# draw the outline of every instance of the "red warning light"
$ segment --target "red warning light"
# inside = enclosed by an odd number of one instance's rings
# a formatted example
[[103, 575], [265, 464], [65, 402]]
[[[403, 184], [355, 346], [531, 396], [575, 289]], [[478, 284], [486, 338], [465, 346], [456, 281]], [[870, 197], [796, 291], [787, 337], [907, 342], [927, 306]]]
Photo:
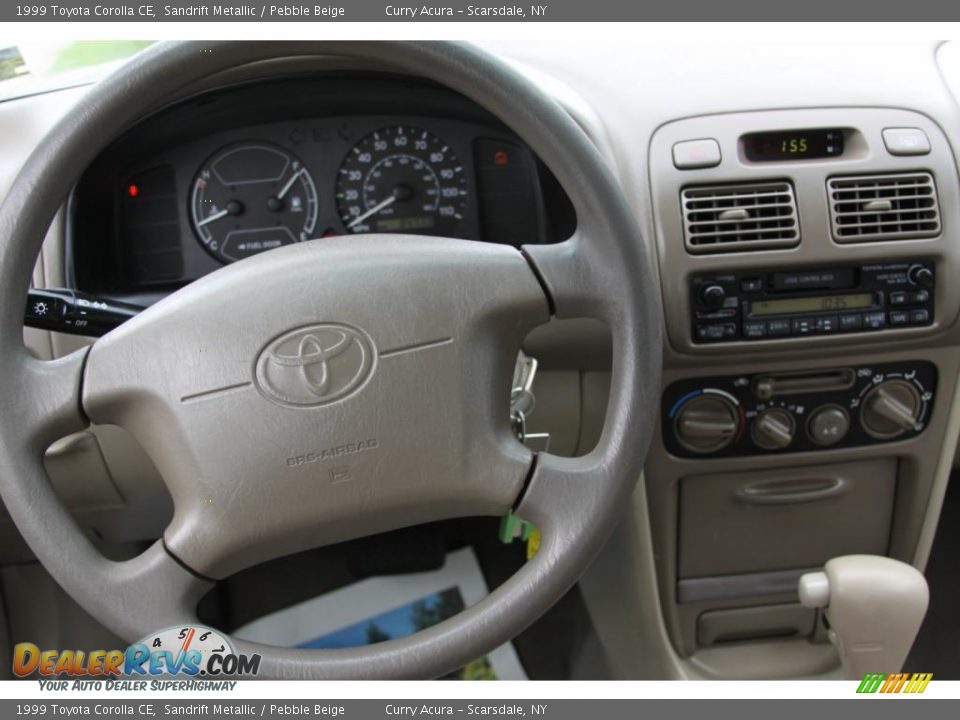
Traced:
[[502, 150], [494, 152], [494, 165], [505, 165], [509, 164], [509, 156], [507, 152]]
[[130, 184], [127, 189], [127, 194], [131, 197], [137, 197], [139, 194], [139, 189], [138, 185], [134, 184]]

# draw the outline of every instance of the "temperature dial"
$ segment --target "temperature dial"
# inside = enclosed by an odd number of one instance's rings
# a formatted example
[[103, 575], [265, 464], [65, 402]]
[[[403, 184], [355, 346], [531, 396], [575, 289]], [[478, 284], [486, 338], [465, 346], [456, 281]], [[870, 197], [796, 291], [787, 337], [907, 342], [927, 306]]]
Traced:
[[693, 452], [703, 454], [719, 451], [731, 443], [736, 436], [740, 426], [740, 417], [738, 408], [733, 401], [724, 396], [704, 393], [699, 395], [688, 401], [680, 408], [675, 417], [674, 428], [677, 439], [684, 447]]
[[771, 450], [784, 449], [792, 443], [796, 430], [796, 424], [793, 414], [782, 408], [770, 408], [760, 412], [753, 424], [752, 435], [755, 444], [764, 449]]
[[878, 439], [892, 439], [916, 428], [923, 406], [921, 397], [918, 391], [912, 384], [902, 380], [887, 380], [874, 387], [864, 398], [861, 421], [866, 433]]

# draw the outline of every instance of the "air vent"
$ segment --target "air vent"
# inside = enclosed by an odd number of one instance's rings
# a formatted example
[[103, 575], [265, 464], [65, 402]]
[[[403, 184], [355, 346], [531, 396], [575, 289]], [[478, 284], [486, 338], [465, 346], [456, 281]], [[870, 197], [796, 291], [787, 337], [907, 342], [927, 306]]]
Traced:
[[793, 186], [786, 182], [770, 182], [758, 184], [683, 188], [681, 192], [686, 245], [689, 252], [698, 254], [738, 252], [796, 246], [801, 241]]
[[827, 183], [834, 240], [845, 243], [894, 240], [927, 237], [938, 235], [941, 229], [935, 181], [930, 173], [911, 173], [848, 177], [836, 177], [828, 179]]

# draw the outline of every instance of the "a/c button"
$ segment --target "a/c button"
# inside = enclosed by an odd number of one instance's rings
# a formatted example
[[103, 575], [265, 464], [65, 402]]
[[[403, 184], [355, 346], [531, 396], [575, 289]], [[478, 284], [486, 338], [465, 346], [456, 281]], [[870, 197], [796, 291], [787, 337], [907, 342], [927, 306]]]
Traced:
[[849, 416], [843, 408], [834, 405], [821, 408], [815, 411], [808, 422], [807, 431], [810, 438], [813, 442], [821, 446], [827, 446], [835, 444], [845, 437], [850, 427], [850, 421]]

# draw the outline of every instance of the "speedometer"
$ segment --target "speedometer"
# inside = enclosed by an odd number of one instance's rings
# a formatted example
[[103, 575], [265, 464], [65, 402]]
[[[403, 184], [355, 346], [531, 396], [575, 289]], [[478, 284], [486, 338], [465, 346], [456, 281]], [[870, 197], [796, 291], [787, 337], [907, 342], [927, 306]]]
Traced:
[[410, 233], [456, 237], [467, 206], [468, 192], [465, 173], [455, 154], [443, 140], [422, 129], [406, 126], [395, 126], [381, 129], [365, 137], [350, 150], [340, 167], [336, 189], [336, 197], [339, 214], [346, 230], [353, 233], [387, 232], [392, 233]]

